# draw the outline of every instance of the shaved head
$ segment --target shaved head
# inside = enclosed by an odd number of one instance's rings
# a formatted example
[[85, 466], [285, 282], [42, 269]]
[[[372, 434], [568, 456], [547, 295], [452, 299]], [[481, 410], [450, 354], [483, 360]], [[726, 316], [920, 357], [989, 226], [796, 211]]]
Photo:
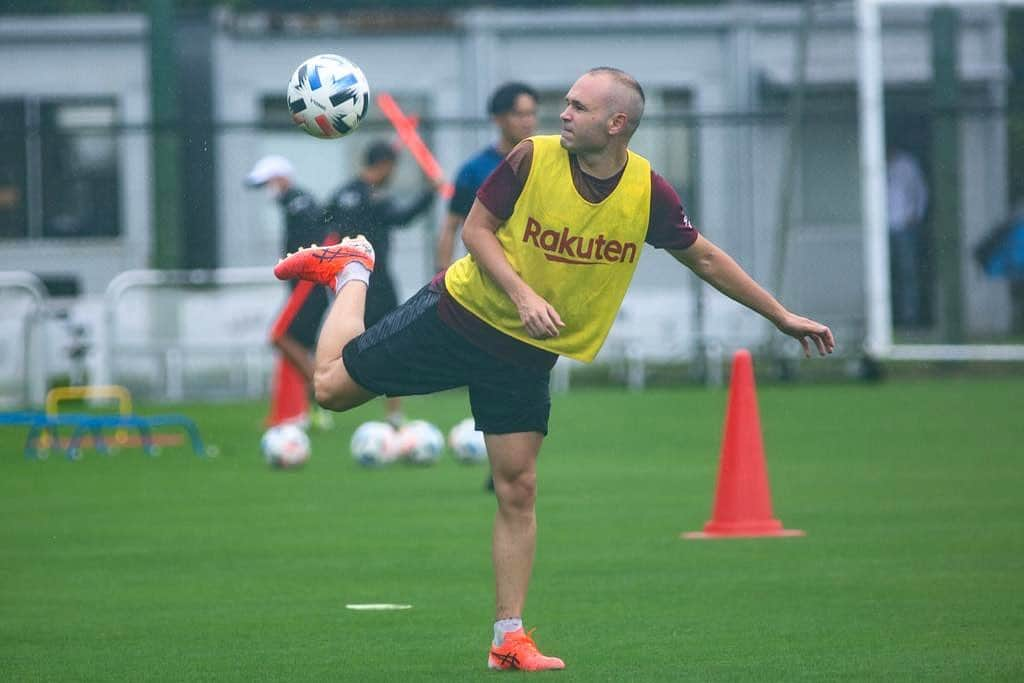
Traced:
[[624, 113], [627, 119], [626, 131], [630, 138], [637, 128], [643, 115], [645, 100], [643, 89], [635, 78], [622, 70], [612, 67], [603, 66], [593, 68], [587, 71], [587, 75], [607, 77], [613, 86], [609, 89], [607, 106], [612, 113]]

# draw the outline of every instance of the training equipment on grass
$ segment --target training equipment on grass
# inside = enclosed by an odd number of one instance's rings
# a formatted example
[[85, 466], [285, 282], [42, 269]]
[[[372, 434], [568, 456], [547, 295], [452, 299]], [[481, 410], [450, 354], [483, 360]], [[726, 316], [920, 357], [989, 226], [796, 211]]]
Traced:
[[406, 458], [410, 463], [420, 465], [430, 465], [437, 461], [444, 447], [444, 435], [436, 426], [424, 420], [413, 420], [402, 426], [398, 433], [398, 451], [401, 457]]
[[[120, 385], [86, 385], [82, 386], [72, 386], [56, 387], [48, 391], [45, 400], [45, 411], [47, 416], [54, 417], [60, 413], [60, 403], [70, 400], [99, 399], [104, 398], [117, 400], [119, 415], [126, 416], [133, 414], [132, 398], [128, 389]], [[120, 429], [114, 434], [118, 444], [127, 444], [128, 435], [126, 430]], [[41, 435], [40, 445], [45, 448], [49, 446], [48, 437], [45, 432]]]
[[[178, 414], [138, 415], [133, 413], [131, 395], [127, 388], [119, 385], [88, 385], [52, 388], [46, 395], [46, 412], [32, 411], [0, 412], [0, 425], [17, 425], [30, 427], [24, 445], [25, 458], [45, 459], [52, 450], [63, 449], [68, 460], [80, 459], [85, 448], [92, 447], [105, 456], [112, 451], [108, 444], [108, 431], [115, 430], [115, 446], [120, 447], [141, 447], [148, 456], [156, 455], [160, 446], [180, 445], [183, 441], [182, 434], [154, 433], [157, 428], [181, 426], [196, 456], [214, 456], [217, 451], [216, 447], [204, 445], [197, 426], [190, 418]], [[118, 399], [118, 414], [60, 412], [60, 404], [65, 401], [97, 398]]]
[[803, 536], [804, 531], [784, 529], [781, 522], [774, 518], [767, 474], [757, 402], [752, 360], [749, 350], [741, 349], [734, 354], [732, 373], [718, 479], [712, 517], [701, 532], [684, 532], [683, 537], [689, 539], [703, 539], [733, 537], [760, 537]]
[[383, 603], [366, 603], [364, 604], [347, 604], [344, 606], [348, 609], [358, 611], [380, 611], [403, 610], [411, 609], [413, 605], [409, 604]]
[[354, 431], [350, 441], [350, 451], [354, 460], [361, 465], [368, 467], [380, 466], [394, 461], [397, 456], [397, 433], [393, 426], [386, 422], [380, 421], [369, 421], [361, 425]]
[[280, 469], [289, 469], [299, 467], [307, 462], [311, 453], [310, 441], [307, 435], [297, 424], [285, 424], [272, 427], [266, 431], [261, 439], [261, 449], [266, 462], [272, 467]]
[[461, 421], [454, 426], [449, 433], [448, 441], [457, 461], [467, 464], [475, 464], [485, 462], [487, 458], [487, 451], [483, 433], [476, 430], [474, 419], [470, 417]]
[[293, 120], [303, 131], [317, 138], [339, 138], [352, 132], [357, 128], [367, 113], [369, 98], [369, 88], [367, 80], [361, 69], [346, 58], [332, 54], [321, 54], [306, 60], [294, 71], [287, 88], [287, 101]]

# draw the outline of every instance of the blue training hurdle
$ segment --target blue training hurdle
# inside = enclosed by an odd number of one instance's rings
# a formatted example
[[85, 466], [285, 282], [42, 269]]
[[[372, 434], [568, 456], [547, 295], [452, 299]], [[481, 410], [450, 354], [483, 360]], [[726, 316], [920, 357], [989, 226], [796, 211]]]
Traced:
[[25, 440], [24, 452], [25, 458], [38, 459], [45, 456], [39, 442], [45, 433], [50, 436], [51, 451], [59, 444], [59, 427], [72, 427], [72, 434], [65, 448], [65, 456], [72, 461], [81, 457], [82, 440], [90, 435], [96, 448], [102, 454], [108, 453], [109, 449], [103, 429], [125, 428], [137, 430], [141, 439], [143, 451], [150, 456], [157, 454], [152, 434], [155, 428], [173, 426], [182, 427], [189, 439], [190, 445], [195, 455], [205, 457], [208, 451], [193, 420], [183, 415], [169, 414], [149, 416], [127, 415], [97, 415], [64, 413], [51, 416], [39, 411], [15, 411], [11, 412], [0, 412], [0, 425], [29, 426], [29, 431]]

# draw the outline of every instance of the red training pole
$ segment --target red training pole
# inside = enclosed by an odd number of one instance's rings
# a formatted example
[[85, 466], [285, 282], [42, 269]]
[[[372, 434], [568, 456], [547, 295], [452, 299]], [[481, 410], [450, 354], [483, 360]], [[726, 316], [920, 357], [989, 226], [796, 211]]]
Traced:
[[[439, 164], [416, 130], [413, 118], [405, 116], [395, 100], [387, 93], [378, 93], [377, 102], [382, 112], [388, 119], [403, 142], [426, 175], [432, 180], [443, 178], [444, 174]], [[447, 199], [453, 195], [454, 189], [450, 182], [445, 182], [440, 191], [441, 195]]]

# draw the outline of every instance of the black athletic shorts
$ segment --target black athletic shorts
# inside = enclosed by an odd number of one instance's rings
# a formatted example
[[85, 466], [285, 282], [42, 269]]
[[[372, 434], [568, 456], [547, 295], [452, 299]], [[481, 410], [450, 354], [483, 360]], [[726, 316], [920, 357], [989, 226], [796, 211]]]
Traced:
[[374, 325], [398, 306], [397, 294], [392, 282], [388, 276], [374, 273], [367, 294], [364, 321], [367, 330]]
[[348, 373], [360, 385], [372, 392], [392, 396], [427, 394], [461, 386], [468, 386], [471, 408], [478, 430], [491, 434], [526, 432], [547, 433], [550, 410], [549, 371], [523, 368], [500, 359], [471, 343], [440, 320], [437, 308], [440, 293], [428, 284], [415, 295], [345, 346], [342, 355]]

